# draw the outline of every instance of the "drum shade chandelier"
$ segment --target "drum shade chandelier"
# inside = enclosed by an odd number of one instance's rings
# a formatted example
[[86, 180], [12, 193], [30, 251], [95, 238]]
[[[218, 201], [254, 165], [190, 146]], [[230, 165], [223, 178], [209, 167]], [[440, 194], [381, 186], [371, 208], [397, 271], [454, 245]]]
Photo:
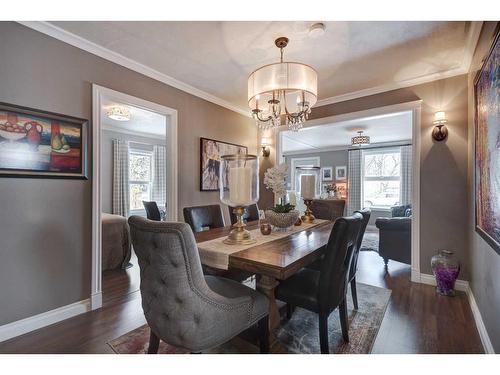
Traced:
[[283, 51], [289, 41], [287, 37], [281, 37], [275, 40], [275, 44], [280, 50], [281, 57], [280, 62], [263, 66], [251, 73], [248, 79], [248, 102], [257, 125], [262, 129], [268, 129], [287, 124], [291, 130], [298, 131], [308, 119], [311, 109], [317, 101], [317, 72], [310, 66], [300, 63], [283, 61]]
[[370, 143], [370, 137], [365, 135], [363, 135], [363, 131], [357, 131], [358, 135], [351, 138], [351, 145], [354, 146], [358, 146], [369, 145]]

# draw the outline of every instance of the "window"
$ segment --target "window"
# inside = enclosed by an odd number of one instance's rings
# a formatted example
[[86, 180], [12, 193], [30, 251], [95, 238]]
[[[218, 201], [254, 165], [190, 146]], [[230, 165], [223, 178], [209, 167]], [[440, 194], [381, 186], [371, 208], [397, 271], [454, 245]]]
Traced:
[[152, 173], [152, 153], [150, 152], [131, 149], [129, 153], [129, 184], [130, 206], [130, 210], [143, 210], [143, 206], [142, 201], [151, 201]]
[[363, 152], [362, 170], [363, 174], [362, 199], [365, 207], [371, 207], [387, 209], [400, 203], [400, 186], [401, 188], [400, 174], [401, 154], [399, 149], [383, 149], [385, 150], [367, 151]]

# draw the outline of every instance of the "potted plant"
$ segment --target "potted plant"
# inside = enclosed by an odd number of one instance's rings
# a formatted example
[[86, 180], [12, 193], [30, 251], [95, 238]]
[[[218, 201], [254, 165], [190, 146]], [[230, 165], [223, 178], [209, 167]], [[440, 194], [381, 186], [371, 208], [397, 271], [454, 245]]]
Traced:
[[271, 225], [282, 230], [285, 230], [294, 225], [300, 215], [298, 210], [295, 210], [295, 206], [289, 203], [285, 203], [284, 198], [286, 194], [286, 177], [288, 168], [286, 164], [280, 164], [280, 165], [270, 168], [265, 172], [264, 181], [266, 188], [272, 190], [275, 195], [278, 199], [279, 203], [272, 208], [265, 210], [265, 215]]
[[338, 189], [337, 185], [333, 183], [334, 184], [329, 184], [325, 186], [325, 189], [328, 194], [328, 196], [330, 196], [334, 198], [337, 198], [338, 196]]

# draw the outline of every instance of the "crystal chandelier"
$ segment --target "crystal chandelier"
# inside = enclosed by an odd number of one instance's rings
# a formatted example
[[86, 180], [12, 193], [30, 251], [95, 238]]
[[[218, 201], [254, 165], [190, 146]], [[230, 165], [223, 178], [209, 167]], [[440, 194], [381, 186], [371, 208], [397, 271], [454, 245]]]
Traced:
[[285, 37], [281, 37], [275, 40], [275, 45], [280, 49], [281, 57], [280, 62], [266, 65], [251, 73], [248, 79], [248, 102], [257, 125], [260, 129], [268, 129], [287, 124], [291, 130], [298, 131], [308, 119], [311, 109], [317, 101], [317, 72], [311, 67], [301, 63], [283, 61], [283, 50], [287, 45], [289, 40]]
[[363, 135], [363, 131], [357, 131], [358, 135], [351, 138], [351, 145], [354, 146], [358, 146], [369, 145], [370, 143], [370, 137], [365, 135]]

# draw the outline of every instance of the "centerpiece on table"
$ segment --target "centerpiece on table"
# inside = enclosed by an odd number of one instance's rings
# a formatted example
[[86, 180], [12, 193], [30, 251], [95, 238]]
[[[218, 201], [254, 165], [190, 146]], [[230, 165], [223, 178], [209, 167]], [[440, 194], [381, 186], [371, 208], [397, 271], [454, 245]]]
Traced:
[[273, 227], [278, 230], [286, 230], [294, 225], [297, 221], [300, 214], [298, 210], [296, 210], [294, 205], [284, 202], [286, 194], [286, 177], [288, 168], [286, 164], [280, 164], [280, 165], [270, 168], [265, 172], [264, 181], [266, 188], [272, 190], [275, 195], [278, 199], [279, 203], [272, 208], [265, 210], [265, 214], [266, 218]]
[[233, 208], [233, 212], [236, 216], [237, 220], [228, 236], [223, 242], [227, 244], [251, 244], [256, 242], [249, 231], [245, 229], [246, 225], [243, 220], [243, 217], [246, 207], [257, 202], [259, 198], [258, 158], [254, 155], [242, 154], [235, 154], [221, 156], [221, 163], [219, 172], [220, 200], [225, 204]]
[[339, 195], [337, 194], [339, 193], [337, 185], [334, 183], [330, 184], [325, 185], [325, 189], [329, 197], [336, 198], [338, 198]]

